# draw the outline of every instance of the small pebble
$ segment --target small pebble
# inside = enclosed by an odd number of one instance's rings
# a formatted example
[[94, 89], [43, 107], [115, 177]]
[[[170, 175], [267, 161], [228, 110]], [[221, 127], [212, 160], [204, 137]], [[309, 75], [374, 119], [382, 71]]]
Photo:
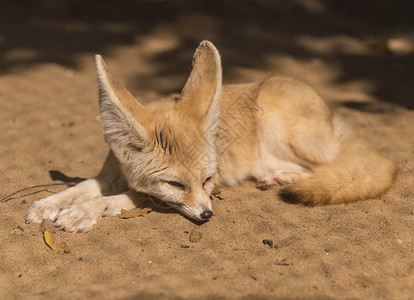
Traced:
[[271, 248], [273, 248], [274, 242], [273, 244], [273, 240], [264, 239], [263, 241], [262, 241], [264, 245], [267, 245]]

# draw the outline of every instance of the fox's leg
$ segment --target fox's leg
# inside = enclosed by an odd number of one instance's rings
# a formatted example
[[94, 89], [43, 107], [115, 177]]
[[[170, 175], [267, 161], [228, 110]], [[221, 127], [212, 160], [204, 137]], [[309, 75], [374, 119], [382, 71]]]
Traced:
[[85, 232], [91, 229], [99, 218], [107, 216], [113, 216], [120, 213], [122, 209], [129, 210], [135, 208], [136, 204], [139, 200], [139, 195], [135, 192], [132, 191], [122, 194], [110, 196], [100, 196], [81, 203], [75, 203], [60, 212], [56, 220], [56, 226], [70, 232]]
[[44, 220], [50, 220], [55, 221], [60, 211], [68, 207], [74, 203], [81, 203], [95, 198], [101, 196], [106, 196], [121, 193], [127, 189], [127, 185], [125, 180], [119, 170], [118, 162], [111, 152], [108, 156], [100, 174], [96, 177], [82, 182], [59, 193], [35, 202], [30, 208], [26, 217], [27, 223], [34, 222], [38, 223]]
[[43, 199], [35, 202], [30, 208], [26, 217], [26, 222], [28, 223], [32, 222], [39, 223], [44, 220], [50, 220], [54, 221], [57, 217], [60, 211], [66, 207], [70, 206], [75, 201], [81, 202], [82, 200], [86, 201], [88, 199], [94, 198], [102, 195], [101, 185], [97, 179], [93, 178], [82, 182], [61, 192]]
[[281, 160], [276, 156], [282, 152], [278, 149], [267, 153], [271, 153], [264, 162], [270, 171], [264, 176], [259, 178], [257, 186], [262, 189], [267, 189], [275, 185], [282, 185], [294, 183], [311, 175], [311, 169], [319, 164], [333, 161], [336, 155], [336, 143], [333, 136], [328, 136], [321, 138], [318, 135], [312, 136], [312, 132], [307, 136], [303, 136], [297, 135], [291, 139], [290, 144], [289, 152], [286, 156], [291, 157], [291, 160]]
[[310, 175], [310, 170], [298, 164], [291, 162], [280, 160], [274, 156], [272, 159], [268, 159], [268, 161], [266, 164], [269, 170], [263, 174], [266, 176], [257, 177], [257, 187], [261, 189], [268, 189], [276, 185], [283, 185], [293, 183], [297, 181]]
[[[275, 157], [270, 161], [278, 161], [272, 168], [271, 174], [259, 180], [259, 188], [267, 188], [275, 184], [282, 185], [294, 183], [311, 175], [311, 168], [320, 164], [332, 162], [336, 157], [339, 145], [335, 138], [334, 133], [331, 129], [330, 123], [317, 122], [317, 126], [312, 130], [295, 133], [293, 137], [290, 138], [288, 143], [290, 151], [289, 155], [293, 159], [290, 161], [280, 161]], [[276, 150], [271, 152], [277, 154], [281, 152]]]
[[268, 189], [276, 185], [283, 185], [293, 183], [303, 178], [310, 176], [310, 173], [303, 171], [278, 170], [277, 170], [275, 171], [274, 171], [270, 174], [264, 177], [260, 178], [257, 182], [257, 187], [261, 189]]

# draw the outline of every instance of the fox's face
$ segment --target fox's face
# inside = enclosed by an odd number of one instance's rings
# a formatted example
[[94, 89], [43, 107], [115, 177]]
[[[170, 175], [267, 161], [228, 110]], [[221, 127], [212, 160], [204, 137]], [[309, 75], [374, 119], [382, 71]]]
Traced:
[[165, 202], [193, 219], [202, 220], [209, 219], [212, 215], [212, 207], [210, 199], [210, 194], [213, 188], [217, 170], [217, 166], [214, 148], [192, 125], [191, 120], [169, 120], [168, 116], [164, 114], [155, 119], [160, 119], [161, 123], [155, 124], [153, 130], [148, 136], [148, 142], [143, 143], [141, 148], [112, 146], [113, 150], [119, 161], [123, 171], [131, 188], [151, 195]]
[[154, 196], [180, 211], [188, 217], [198, 220], [207, 220], [213, 215], [210, 197], [217, 174], [217, 165], [216, 152], [214, 148], [214, 135], [220, 112], [221, 80], [221, 70], [220, 59], [217, 51], [210, 42], [201, 43], [194, 56], [193, 69], [187, 82], [176, 104], [170, 109], [165, 110], [158, 108], [156, 113], [150, 112], [124, 88], [108, 71], [101, 57], [97, 56], [97, 65], [100, 94], [100, 108], [104, 126], [105, 139], [110, 145], [119, 162], [130, 187], [134, 189]]

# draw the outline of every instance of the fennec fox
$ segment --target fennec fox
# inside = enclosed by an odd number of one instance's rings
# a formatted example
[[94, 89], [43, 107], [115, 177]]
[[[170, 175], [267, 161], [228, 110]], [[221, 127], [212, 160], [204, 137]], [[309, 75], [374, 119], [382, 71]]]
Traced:
[[138, 191], [157, 198], [194, 220], [207, 220], [213, 215], [210, 195], [215, 184], [226, 186], [235, 185], [247, 179], [257, 179], [260, 186], [266, 188], [272, 185], [282, 185], [279, 194], [283, 200], [312, 205], [344, 203], [379, 196], [389, 188], [393, 181], [396, 170], [395, 165], [368, 147], [347, 129], [337, 118], [333, 118], [323, 100], [308, 86], [290, 78], [272, 77], [259, 82], [222, 86], [222, 71], [219, 53], [211, 42], [203, 41], [194, 54], [192, 71], [181, 93], [147, 105], [136, 99], [110, 74], [101, 56], [96, 56], [99, 90], [100, 113], [103, 121], [105, 141], [110, 144], [111, 150], [100, 174], [64, 191], [34, 203], [27, 213], [27, 222], [55, 221], [56, 226], [69, 231], [89, 231], [99, 217], [116, 215], [123, 209], [131, 209], [136, 206]]

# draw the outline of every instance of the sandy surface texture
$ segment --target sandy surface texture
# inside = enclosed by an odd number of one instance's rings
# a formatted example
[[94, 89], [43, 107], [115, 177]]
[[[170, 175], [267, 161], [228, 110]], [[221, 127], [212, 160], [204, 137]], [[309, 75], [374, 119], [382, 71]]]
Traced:
[[[4, 3], [0, 13], [0, 221], [0, 299], [292, 299], [414, 299], [414, 80], [414, 50], [413, 17], [405, 1], [240, 1], [42, 1]], [[155, 210], [142, 217], [123, 219], [116, 217], [102, 218], [88, 234], [73, 234], [57, 230], [50, 221], [43, 224], [25, 224], [24, 217], [32, 202], [64, 189], [72, 182], [97, 175], [109, 150], [103, 139], [99, 113], [93, 54], [102, 53], [110, 68], [136, 96], [146, 99], [180, 90], [190, 70], [192, 53], [202, 39], [210, 39], [221, 51], [225, 83], [258, 80], [272, 73], [295, 77], [313, 86], [326, 100], [334, 112], [339, 114], [363, 137], [384, 155], [395, 161], [399, 168], [397, 179], [390, 191], [380, 198], [343, 205], [308, 207], [281, 202], [275, 191], [259, 191], [251, 181], [237, 187], [222, 189], [221, 199], [213, 198], [214, 218], [202, 225], [197, 225], [172, 210]], [[54, 252], [43, 241], [43, 228], [47, 228], [57, 242], [66, 241], [67, 252]], [[272, 240], [275, 247], [263, 244], [262, 240]]]

